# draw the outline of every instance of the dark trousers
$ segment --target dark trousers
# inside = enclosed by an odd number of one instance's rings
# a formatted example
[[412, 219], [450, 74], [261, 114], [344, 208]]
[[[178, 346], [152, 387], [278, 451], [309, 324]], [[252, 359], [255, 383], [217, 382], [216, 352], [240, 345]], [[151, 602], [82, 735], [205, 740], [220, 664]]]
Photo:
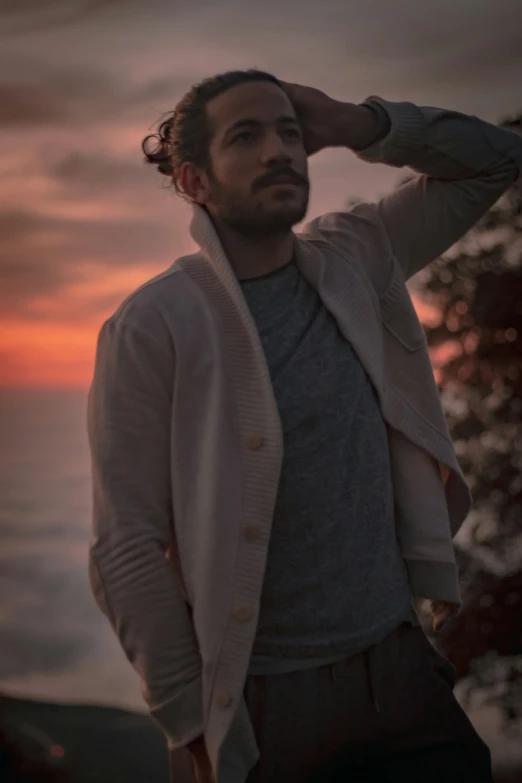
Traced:
[[479, 736], [453, 694], [455, 671], [451, 663], [433, 647], [420, 627], [403, 624], [379, 644], [362, 653], [335, 664], [288, 674], [249, 677], [244, 690], [260, 752], [260, 760], [249, 774], [247, 783], [361, 783], [365, 781], [412, 783], [493, 783], [490, 751]]

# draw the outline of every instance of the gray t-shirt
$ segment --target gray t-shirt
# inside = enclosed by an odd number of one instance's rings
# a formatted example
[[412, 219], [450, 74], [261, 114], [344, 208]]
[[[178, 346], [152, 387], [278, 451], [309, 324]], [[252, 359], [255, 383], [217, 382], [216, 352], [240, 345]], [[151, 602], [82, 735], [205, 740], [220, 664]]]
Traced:
[[284, 456], [271, 534], [257, 630], [249, 673], [264, 674], [307, 668], [352, 655], [380, 641], [403, 621], [416, 622], [406, 570], [396, 538], [394, 522], [394, 503], [386, 429], [374, 388], [350, 343], [343, 336], [315, 290], [292, 263], [264, 276], [239, 282], [256, 325], [265, 353], [284, 432]]

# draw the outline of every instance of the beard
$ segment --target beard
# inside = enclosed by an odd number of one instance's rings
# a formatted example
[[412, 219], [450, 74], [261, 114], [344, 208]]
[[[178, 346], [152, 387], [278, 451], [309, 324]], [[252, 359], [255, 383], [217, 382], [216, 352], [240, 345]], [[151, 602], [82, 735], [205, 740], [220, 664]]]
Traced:
[[214, 203], [213, 214], [220, 222], [241, 235], [248, 238], [264, 238], [268, 235], [287, 235], [294, 226], [303, 220], [308, 210], [309, 198], [309, 186], [303, 186], [299, 188], [300, 197], [296, 198], [281, 194], [280, 198], [275, 197], [269, 202], [257, 200], [255, 194], [246, 196], [243, 192], [237, 192], [214, 181], [212, 187], [212, 199]]

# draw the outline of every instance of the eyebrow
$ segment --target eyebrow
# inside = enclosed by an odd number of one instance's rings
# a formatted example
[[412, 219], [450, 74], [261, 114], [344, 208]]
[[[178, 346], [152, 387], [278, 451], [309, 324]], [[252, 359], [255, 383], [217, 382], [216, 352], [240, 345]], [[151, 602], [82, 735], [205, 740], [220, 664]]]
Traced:
[[[251, 118], [245, 118], [235, 123], [226, 131], [224, 139], [228, 138], [230, 134], [244, 127], [260, 126], [264, 124], [257, 119]], [[299, 127], [299, 123], [296, 117], [288, 115], [284, 115], [277, 118], [276, 122], [277, 124], [290, 123]]]

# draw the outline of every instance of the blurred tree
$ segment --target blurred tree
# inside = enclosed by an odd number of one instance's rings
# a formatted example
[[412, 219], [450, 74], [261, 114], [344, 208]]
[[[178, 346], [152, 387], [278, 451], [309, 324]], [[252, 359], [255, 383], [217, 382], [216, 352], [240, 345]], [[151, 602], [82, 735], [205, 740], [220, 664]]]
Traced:
[[[522, 180], [521, 177], [484, 217], [450, 250], [417, 275], [411, 284], [414, 293], [439, 316], [425, 327], [441, 399], [458, 456], [474, 497], [473, 510], [456, 542], [464, 604], [462, 614], [437, 635], [436, 643], [456, 665], [458, 678], [470, 676], [469, 696], [480, 689], [487, 701], [501, 707], [506, 728], [513, 728], [522, 713]], [[522, 114], [500, 122], [501, 126], [522, 133]]]

